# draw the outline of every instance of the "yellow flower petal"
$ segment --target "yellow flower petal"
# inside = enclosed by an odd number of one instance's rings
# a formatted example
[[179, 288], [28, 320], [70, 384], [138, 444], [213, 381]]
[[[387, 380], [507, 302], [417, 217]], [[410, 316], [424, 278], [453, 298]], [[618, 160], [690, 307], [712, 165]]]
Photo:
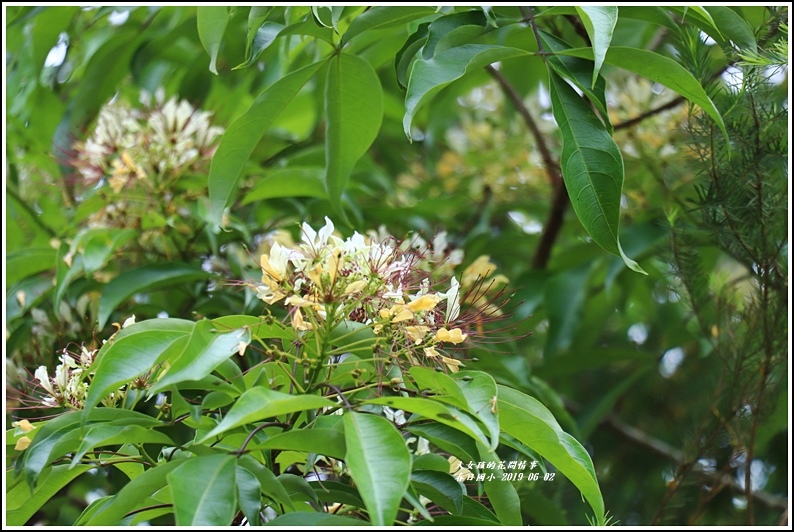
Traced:
[[421, 343], [429, 331], [429, 327], [425, 326], [409, 326], [404, 329], [405, 334], [417, 345]]
[[35, 428], [28, 420], [24, 419], [18, 422], [14, 422], [13, 421], [12, 426], [20, 428], [23, 432], [29, 432], [35, 429]]
[[360, 280], [352, 283], [347, 286], [344, 292], [345, 295], [347, 295], [361, 292], [367, 286], [368, 282], [364, 280]]
[[392, 319], [392, 323], [396, 323], [398, 322], [412, 319], [414, 317], [413, 312], [407, 308], [403, 305], [399, 305], [392, 308], [390, 313], [394, 314], [394, 318]]
[[426, 347], [428, 348], [424, 348], [424, 352], [425, 356], [433, 358], [436, 357], [440, 356], [440, 355], [436, 350], [434, 347]]
[[32, 441], [31, 439], [26, 436], [21, 436], [17, 441], [15, 446], [15, 450], [22, 451], [23, 451], [28, 448], [28, 447]]
[[433, 295], [425, 295], [407, 304], [406, 308], [413, 312], [421, 311], [425, 311], [432, 310], [437, 304], [441, 299], [438, 295], [432, 294]]
[[455, 344], [462, 343], [466, 339], [468, 335], [462, 333], [461, 328], [455, 328], [451, 330], [447, 330], [446, 328], [441, 328], [436, 332], [435, 339], [441, 342], [449, 342]]

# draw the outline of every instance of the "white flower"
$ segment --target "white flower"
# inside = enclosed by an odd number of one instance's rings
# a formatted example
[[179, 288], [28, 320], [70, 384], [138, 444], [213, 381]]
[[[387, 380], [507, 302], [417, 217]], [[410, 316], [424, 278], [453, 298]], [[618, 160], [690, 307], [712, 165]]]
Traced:
[[460, 284], [456, 278], [452, 276], [451, 281], [451, 287], [446, 293], [441, 296], [447, 300], [446, 324], [448, 324], [459, 318], [460, 308], [460, 301], [459, 296]]
[[39, 381], [42, 386], [51, 396], [55, 396], [55, 391], [50, 380], [46, 366], [39, 366], [34, 373], [34, 377]]

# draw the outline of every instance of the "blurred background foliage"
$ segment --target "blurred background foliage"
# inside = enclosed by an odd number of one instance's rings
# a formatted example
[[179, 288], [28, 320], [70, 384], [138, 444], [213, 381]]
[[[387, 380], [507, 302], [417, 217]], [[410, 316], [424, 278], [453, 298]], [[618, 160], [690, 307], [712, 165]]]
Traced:
[[[753, 33], [758, 49], [739, 49], [705, 36], [695, 17], [675, 8], [621, 8], [612, 44], [647, 49], [675, 58], [702, 82], [725, 119], [731, 150], [713, 123], [671, 91], [648, 79], [605, 65], [609, 114], [627, 168], [621, 203], [621, 239], [626, 252], [649, 274], [636, 274], [591, 241], [576, 218], [558, 181], [560, 140], [551, 111], [546, 71], [537, 55], [508, 59], [493, 68], [475, 70], [444, 88], [415, 117], [411, 143], [403, 132], [404, 87], [395, 58], [418, 26], [416, 21], [362, 34], [346, 49], [371, 63], [383, 88], [384, 120], [373, 145], [355, 166], [343, 199], [352, 225], [336, 224], [344, 235], [384, 227], [391, 235], [416, 234], [427, 240], [444, 230], [451, 246], [465, 251], [464, 267], [485, 254], [510, 281], [512, 299], [499, 323], [501, 341], [471, 349], [467, 365], [539, 398], [592, 455], [608, 511], [622, 525], [772, 525], [787, 521], [790, 438], [788, 428], [788, 87], [786, 7], [730, 7]], [[208, 211], [206, 178], [211, 148], [171, 168], [144, 168], [140, 158], [115, 152], [117, 163], [92, 177], [78, 163], [108, 101], [136, 117], [141, 134], [127, 148], [151, 148], [156, 131], [151, 113], [162, 112], [169, 99], [191, 106], [191, 116], [223, 129], [244, 113], [262, 90], [287, 74], [328, 54], [333, 49], [310, 7], [231, 8], [212, 74], [197, 28], [196, 7], [34, 7], [6, 6], [5, 291], [7, 421], [31, 416], [24, 408], [33, 370], [41, 363], [52, 367], [64, 346], [97, 343], [128, 316], [196, 318], [262, 312], [262, 303], [238, 284], [259, 277], [257, 256], [304, 221], [317, 228], [333, 210], [322, 183], [325, 160], [324, 73], [309, 82], [257, 144], [221, 231], [214, 230]], [[570, 483], [521, 485], [525, 523], [541, 525], [582, 524], [585, 506]], [[70, 524], [96, 493], [113, 492], [114, 478], [83, 475], [35, 515], [31, 524]], [[587, 46], [581, 22], [565, 8], [537, 8], [537, 25], [570, 43]], [[249, 27], [264, 21], [305, 26], [259, 51]], [[514, 23], [494, 33], [497, 43], [537, 51], [530, 27]], [[366, 8], [354, 5], [334, 13], [341, 31]], [[517, 7], [493, 7], [488, 15], [522, 18]], [[482, 9], [444, 8], [446, 14]]]

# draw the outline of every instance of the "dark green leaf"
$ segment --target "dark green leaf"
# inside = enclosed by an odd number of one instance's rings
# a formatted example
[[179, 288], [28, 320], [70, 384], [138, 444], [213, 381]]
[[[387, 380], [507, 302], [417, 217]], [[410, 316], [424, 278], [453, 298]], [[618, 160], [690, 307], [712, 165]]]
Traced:
[[303, 527], [328, 527], [337, 526], [341, 527], [360, 526], [370, 526], [370, 523], [348, 517], [325, 513], [301, 512], [294, 512], [282, 515], [266, 523], [265, 526], [284, 527], [292, 526]]
[[98, 315], [98, 325], [100, 329], [104, 327], [115, 308], [132, 295], [162, 287], [208, 278], [210, 274], [195, 266], [174, 262], [148, 265], [123, 272], [107, 284], [103, 290], [102, 297], [100, 301]]
[[244, 455], [239, 458], [238, 463], [240, 467], [245, 469], [251, 473], [258, 479], [261, 491], [271, 499], [276, 502], [291, 510], [295, 509], [292, 501], [286, 489], [273, 472], [255, 459], [250, 455]]
[[619, 150], [604, 125], [596, 116], [592, 109], [569, 85], [553, 72], [549, 70], [551, 99], [554, 115], [563, 137], [561, 160], [563, 178], [577, 216], [593, 240], [607, 251], [621, 256], [628, 267], [640, 273], [645, 273], [639, 265], [624, 254], [620, 246], [618, 232], [620, 213], [620, 204], [624, 175], [623, 160]]
[[97, 447], [123, 444], [129, 442], [135, 442], [136, 444], [151, 443], [173, 444], [171, 438], [158, 431], [136, 425], [119, 426], [114, 424], [97, 424], [88, 428], [81, 440], [79, 446], [72, 459], [71, 464], [72, 468], [77, 465], [85, 454]]
[[168, 474], [167, 479], [174, 503], [174, 513], [177, 526], [229, 526], [237, 509], [236, 468], [235, 458], [230, 455], [217, 454], [195, 457], [183, 461], [182, 465]]
[[223, 6], [197, 7], [197, 22], [198, 34], [201, 42], [210, 57], [209, 71], [217, 75], [218, 73], [216, 66], [217, 58], [220, 47], [229, 18], [228, 8]]
[[549, 321], [549, 328], [544, 349], [544, 358], [551, 360], [558, 354], [565, 351], [571, 346], [575, 334], [582, 320], [581, 316], [583, 311], [590, 268], [586, 266], [575, 269], [565, 270], [555, 275], [544, 284], [544, 302]]
[[411, 476], [411, 483], [418, 494], [424, 496], [451, 513], [457, 515], [462, 512], [462, 500], [465, 493], [465, 488], [448, 473], [429, 470], [414, 470]]
[[427, 440], [440, 449], [449, 453], [465, 463], [478, 460], [479, 455], [475, 444], [475, 440], [460, 431], [441, 423], [426, 423], [419, 425], [414, 425], [408, 428], [409, 432]]
[[728, 7], [714, 5], [712, 6], [703, 6], [703, 9], [711, 15], [714, 24], [725, 38], [731, 41], [740, 48], [743, 53], [748, 52], [754, 53], [757, 49], [757, 43], [752, 29], [748, 23], [732, 9]]
[[347, 411], [344, 416], [345, 439], [347, 450], [345, 462], [350, 469], [350, 473], [368, 510], [371, 524], [377, 526], [391, 526], [396, 518], [400, 503], [409, 484], [411, 469], [411, 455], [403, 438], [390, 422], [378, 416]]
[[368, 149], [377, 136], [383, 118], [383, 93], [378, 76], [368, 62], [359, 57], [341, 53], [332, 59], [329, 67], [325, 95], [327, 117], [326, 130], [326, 172], [325, 183], [330, 202], [337, 212], [344, 217], [341, 205], [341, 198], [355, 164]]
[[440, 422], [463, 432], [487, 445], [492, 444], [477, 424], [466, 414], [450, 406], [426, 398], [412, 397], [380, 397], [366, 402], [370, 404], [386, 405], [392, 408], [408, 411], [423, 417]]
[[261, 487], [258, 480], [255, 475], [244, 468], [238, 465], [236, 473], [237, 491], [241, 509], [248, 520], [250, 526], [261, 526], [261, 520], [260, 513], [262, 506]]
[[447, 50], [429, 59], [418, 59], [413, 63], [407, 89], [403, 122], [404, 131], [409, 140], [411, 139], [411, 128], [414, 117], [419, 108], [441, 89], [463, 76], [466, 72], [475, 70], [495, 62], [528, 54], [525, 50], [493, 45], [469, 44]]
[[82, 465], [72, 468], [68, 465], [60, 465], [52, 468], [50, 472], [41, 478], [38, 486], [31, 491], [30, 487], [24, 483], [18, 483], [6, 493], [4, 508], [6, 525], [14, 527], [21, 527], [46, 503], [50, 501], [57, 493], [77, 477], [95, 467], [91, 465]]
[[261, 93], [247, 111], [230, 124], [223, 136], [211, 163], [208, 180], [211, 220], [220, 227], [225, 208], [230, 204], [243, 170], [254, 149], [264, 134], [325, 61], [321, 61], [298, 70], [280, 79]]
[[236, 70], [248, 67], [255, 63], [261, 53], [272, 44], [286, 26], [281, 24], [269, 21], [264, 21], [256, 31], [250, 44], [250, 48], [247, 52], [246, 59], [243, 63], [234, 67], [232, 70]]
[[211, 431], [201, 439], [199, 443], [205, 441], [234, 428], [265, 419], [300, 411], [318, 409], [323, 407], [336, 406], [334, 402], [320, 396], [312, 395], [292, 395], [259, 387], [250, 389], [240, 396], [238, 400], [221, 422]]
[[[431, 59], [436, 53], [436, 48], [440, 41], [446, 37], [452, 32], [462, 27], [471, 26], [476, 26], [480, 29], [478, 33], [485, 32], [486, 18], [483, 12], [473, 10], [454, 13], [449, 14], [438, 18], [431, 22], [428, 29], [428, 36], [427, 41], [422, 51], [422, 59]], [[444, 49], [448, 49], [452, 46], [448, 46]], [[458, 44], [465, 44], [464, 41]]]
[[344, 45], [356, 36], [366, 31], [382, 29], [402, 25], [427, 16], [432, 15], [437, 11], [433, 6], [375, 6], [358, 16], [353, 20], [342, 38], [342, 45]]

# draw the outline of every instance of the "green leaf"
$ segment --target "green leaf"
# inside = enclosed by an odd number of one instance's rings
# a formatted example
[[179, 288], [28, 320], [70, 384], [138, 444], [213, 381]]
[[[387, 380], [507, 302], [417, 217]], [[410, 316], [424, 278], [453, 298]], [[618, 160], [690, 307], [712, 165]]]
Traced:
[[102, 424], [90, 426], [81, 440], [80, 444], [71, 461], [71, 467], [76, 467], [84, 455], [97, 447], [123, 444], [129, 442], [135, 442], [136, 444], [151, 443], [173, 444], [172, 440], [166, 435], [153, 429], [135, 425], [118, 426], [117, 424]]
[[213, 73], [217, 75], [216, 61], [225, 30], [230, 17], [229, 16], [228, 8], [223, 6], [197, 7], [197, 26], [199, 38], [204, 48], [210, 56], [209, 70]]
[[414, 366], [410, 368], [409, 373], [415, 382], [420, 392], [430, 391], [433, 395], [433, 399], [442, 401], [462, 410], [467, 410], [467, 401], [463, 392], [457, 382], [448, 375], [435, 369], [418, 366]]
[[98, 315], [98, 327], [103, 329], [115, 308], [132, 295], [162, 287], [208, 278], [210, 274], [195, 266], [176, 262], [147, 265], [123, 272], [107, 284], [104, 289], [100, 301]]
[[564, 432], [548, 410], [537, 400], [520, 392], [500, 385], [498, 389], [498, 402], [500, 414], [501, 427], [504, 432], [512, 436], [540, 454], [577, 487], [594, 511], [597, 523], [602, 526], [605, 524], [605, 512], [603, 500], [593, 466], [592, 461], [582, 445], [568, 434]]
[[242, 346], [247, 346], [251, 340], [250, 330], [242, 329], [221, 333], [217, 331], [211, 321], [205, 319], [196, 323], [191, 334], [182, 341], [184, 345], [177, 349], [178, 343], [173, 344], [164, 358], [167, 366], [160, 375], [159, 380], [146, 392], [150, 397], [170, 386], [185, 381], [190, 381], [202, 379], [208, 375], [224, 361], [240, 350]]
[[175, 460], [170, 462], [159, 463], [155, 466], [150, 468], [124, 485], [118, 493], [113, 497], [112, 501], [94, 514], [85, 524], [89, 526], [115, 526], [130, 512], [166, 485], [168, 474], [183, 464], [185, 460]]
[[463, 76], [466, 72], [478, 69], [495, 62], [529, 54], [525, 50], [494, 45], [474, 44], [469, 44], [446, 50], [429, 59], [418, 58], [413, 64], [409, 78], [405, 103], [405, 112], [403, 120], [403, 126], [406, 136], [411, 140], [411, 128], [414, 117], [419, 108], [441, 89]]
[[[498, 471], [492, 480], [489, 473], [483, 483], [485, 491], [498, 518], [502, 525], [509, 526], [522, 526], [521, 501], [512, 482], [507, 481], [503, 481]], [[500, 458], [493, 452], [478, 443], [478, 449], [480, 452], [480, 459], [488, 463], [500, 463]]]
[[327, 117], [326, 130], [326, 171], [325, 184], [331, 204], [338, 213], [345, 217], [341, 207], [341, 199], [354, 165], [368, 149], [377, 136], [383, 117], [383, 92], [377, 75], [370, 64], [362, 58], [341, 52], [333, 58], [329, 66], [325, 95]]
[[479, 371], [461, 371], [452, 375], [452, 379], [456, 381], [466, 399], [468, 412], [485, 425], [488, 430], [491, 443], [489, 450], [494, 451], [498, 445], [500, 430], [498, 416], [496, 410], [497, 390], [495, 381], [489, 374]]
[[623, 160], [618, 147], [592, 109], [574, 90], [553, 71], [549, 71], [551, 97], [553, 113], [563, 137], [561, 164], [564, 181], [577, 216], [593, 240], [605, 250], [621, 256], [630, 269], [645, 274], [637, 263], [625, 256], [620, 246], [618, 232], [620, 213], [620, 204], [624, 174]]
[[40, 473], [55, 459], [77, 448], [84, 434], [82, 423], [116, 423], [120, 425], [131, 424], [146, 426], [153, 426], [160, 423], [153, 418], [141, 413], [118, 409], [92, 409], [91, 411], [73, 412], [59, 416], [49, 421], [38, 429], [32, 442], [22, 457], [22, 464], [28, 484], [32, 487], [36, 486]]
[[94, 378], [88, 392], [82, 417], [86, 420], [89, 413], [102, 399], [139, 376], [151, 370], [158, 361], [161, 354], [174, 342], [189, 335], [195, 323], [185, 320], [169, 318], [150, 320], [133, 324], [123, 329], [112, 339], [106, 343], [98, 353]]
[[462, 511], [462, 503], [465, 492], [465, 488], [448, 473], [429, 470], [414, 470], [411, 475], [411, 483], [418, 494], [426, 497], [452, 514], [459, 515]]
[[411, 455], [402, 436], [389, 421], [376, 415], [364, 414], [349, 411], [344, 414], [345, 441], [347, 449], [345, 462], [350, 469], [350, 473], [368, 510], [371, 524], [375, 526], [391, 526], [396, 518], [400, 503], [409, 484], [411, 471]]
[[423, 417], [437, 421], [450, 426], [480, 441], [489, 447], [491, 443], [474, 420], [464, 413], [450, 406], [429, 399], [416, 397], [381, 397], [367, 401], [365, 403], [384, 405], [394, 408], [411, 412]]
[[595, 66], [593, 70], [591, 88], [595, 88], [599, 73], [604, 61], [606, 53], [609, 48], [618, 17], [618, 7], [612, 6], [576, 6], [576, 9], [584, 25], [591, 42], [594, 55]]
[[242, 63], [232, 68], [232, 70], [236, 70], [248, 67], [254, 64], [263, 51], [269, 47], [277, 38], [285, 27], [285, 25], [269, 21], [264, 21], [256, 31], [247, 51], [246, 56], [246, 60]]
[[11, 252], [6, 255], [5, 272], [6, 270], [6, 286], [10, 286], [23, 279], [41, 272], [53, 269], [55, 265], [56, 255], [56, 250], [50, 247], [37, 247]]
[[425, 23], [420, 25], [416, 31], [407, 39], [395, 56], [394, 67], [398, 83], [403, 89], [407, 89], [408, 70], [419, 51], [426, 43], [429, 30], [429, 23]]
[[400, 26], [421, 18], [432, 15], [436, 12], [436, 8], [429, 6], [375, 6], [366, 11], [354, 19], [343, 36], [341, 43], [343, 47], [353, 38], [367, 31], [374, 30], [385, 29], [396, 26]]
[[261, 526], [261, 520], [260, 513], [262, 506], [261, 487], [259, 481], [253, 473], [241, 466], [237, 465], [236, 475], [237, 491], [241, 509], [248, 520], [250, 526]]
[[565, 270], [555, 275], [545, 283], [543, 292], [544, 302], [549, 321], [549, 327], [544, 348], [544, 358], [550, 360], [560, 353], [571, 347], [577, 331], [582, 321], [582, 316], [587, 288], [587, 281], [590, 270], [589, 265], [578, 268]]
[[682, 21], [692, 21], [707, 34], [716, 40], [722, 42], [725, 40], [720, 30], [716, 25], [710, 13], [704, 7], [698, 6], [668, 6], [667, 9], [677, 13], [681, 16]]
[[63, 259], [65, 255], [65, 245], [62, 245], [56, 263], [56, 276], [55, 291], [53, 295], [53, 307], [57, 309], [60, 307], [60, 303], [68, 287], [75, 278], [82, 274], [84, 270], [83, 265], [83, 258], [81, 254], [73, 257], [71, 265], [67, 265]]
[[731, 8], [722, 6], [703, 6], [704, 10], [711, 15], [713, 23], [725, 37], [739, 47], [742, 52], [748, 52], [755, 53], [757, 50], [757, 43], [751, 26]]
[[43, 477], [37, 487], [31, 491], [30, 487], [24, 483], [18, 483], [6, 493], [4, 508], [6, 525], [15, 527], [25, 525], [30, 518], [46, 503], [50, 501], [56, 494], [78, 476], [95, 467], [94, 465], [82, 465], [72, 468], [68, 465], [54, 466], [47, 476]]
[[265, 523], [265, 526], [282, 527], [294, 526], [299, 527], [331, 527], [336, 526], [340, 527], [359, 526], [370, 526], [370, 523], [353, 518], [321, 512], [294, 512], [285, 514]]
[[[428, 38], [426, 43], [422, 50], [422, 57], [425, 59], [431, 59], [436, 53], [436, 49], [441, 40], [445, 38], [460, 27], [475, 26], [479, 29], [474, 35], [479, 35], [486, 30], [486, 18], [483, 12], [473, 10], [453, 13], [437, 18], [430, 23], [428, 30]], [[453, 46], [447, 46], [443, 49], [448, 49]], [[465, 44], [465, 42], [461, 42], [457, 44]]]
[[228, 413], [218, 425], [197, 443], [206, 441], [222, 433], [237, 427], [265, 419], [301, 411], [337, 406], [335, 402], [320, 396], [312, 395], [294, 395], [278, 392], [266, 388], [258, 387], [249, 390], [242, 394]]
[[[611, 46], [605, 58], [606, 63], [638, 74], [667, 87], [697, 105], [715, 121], [722, 132], [727, 142], [728, 134], [719, 111], [702, 86], [694, 76], [676, 61], [651, 51], [629, 47]], [[592, 59], [592, 50], [588, 48], [578, 48], [559, 52], [563, 54]]]
[[295, 509], [292, 501], [286, 489], [271, 470], [264, 466], [250, 455], [244, 455], [239, 458], [238, 463], [240, 467], [245, 469], [251, 473], [258, 479], [261, 491], [271, 499], [276, 502], [291, 510]]
[[444, 515], [436, 516], [432, 522], [424, 520], [416, 522], [414, 526], [422, 528], [423, 527], [437, 526], [438, 527], [448, 527], [448, 529], [456, 529], [460, 527], [472, 527], [472, 529], [486, 529], [483, 527], [496, 527], [500, 525], [498, 522], [477, 517]]
[[183, 461], [182, 465], [167, 475], [167, 479], [174, 503], [174, 513], [177, 526], [229, 526], [237, 509], [236, 470], [235, 458], [231, 455], [217, 454], [195, 457]]
[[293, 429], [271, 436], [265, 441], [247, 447], [248, 450], [276, 449], [308, 452], [344, 459], [346, 450], [344, 436], [342, 432], [332, 429], [312, 428], [310, 429]]
[[280, 79], [261, 93], [245, 113], [232, 122], [222, 137], [211, 163], [208, 180], [210, 207], [210, 218], [216, 225], [221, 226], [224, 210], [231, 201], [244, 168], [254, 149], [264, 134], [325, 61], [320, 61], [296, 71]]
[[439, 423], [426, 423], [419, 425], [415, 425], [408, 428], [409, 432], [425, 439], [440, 449], [449, 453], [466, 463], [472, 461], [476, 462], [479, 456], [475, 442], [475, 440], [463, 433], [449, 426]]
[[229, 315], [213, 319], [212, 323], [217, 327], [219, 332], [226, 332], [235, 329], [247, 328], [250, 331], [252, 338], [280, 338], [290, 340], [295, 339], [295, 333], [280, 322], [276, 321], [270, 317], [258, 317], [246, 315]]
[[312, 197], [326, 199], [328, 195], [324, 187], [325, 169], [318, 167], [290, 167], [276, 171], [257, 181], [256, 185], [251, 189], [242, 201], [243, 205], [266, 199], [289, 197]]

